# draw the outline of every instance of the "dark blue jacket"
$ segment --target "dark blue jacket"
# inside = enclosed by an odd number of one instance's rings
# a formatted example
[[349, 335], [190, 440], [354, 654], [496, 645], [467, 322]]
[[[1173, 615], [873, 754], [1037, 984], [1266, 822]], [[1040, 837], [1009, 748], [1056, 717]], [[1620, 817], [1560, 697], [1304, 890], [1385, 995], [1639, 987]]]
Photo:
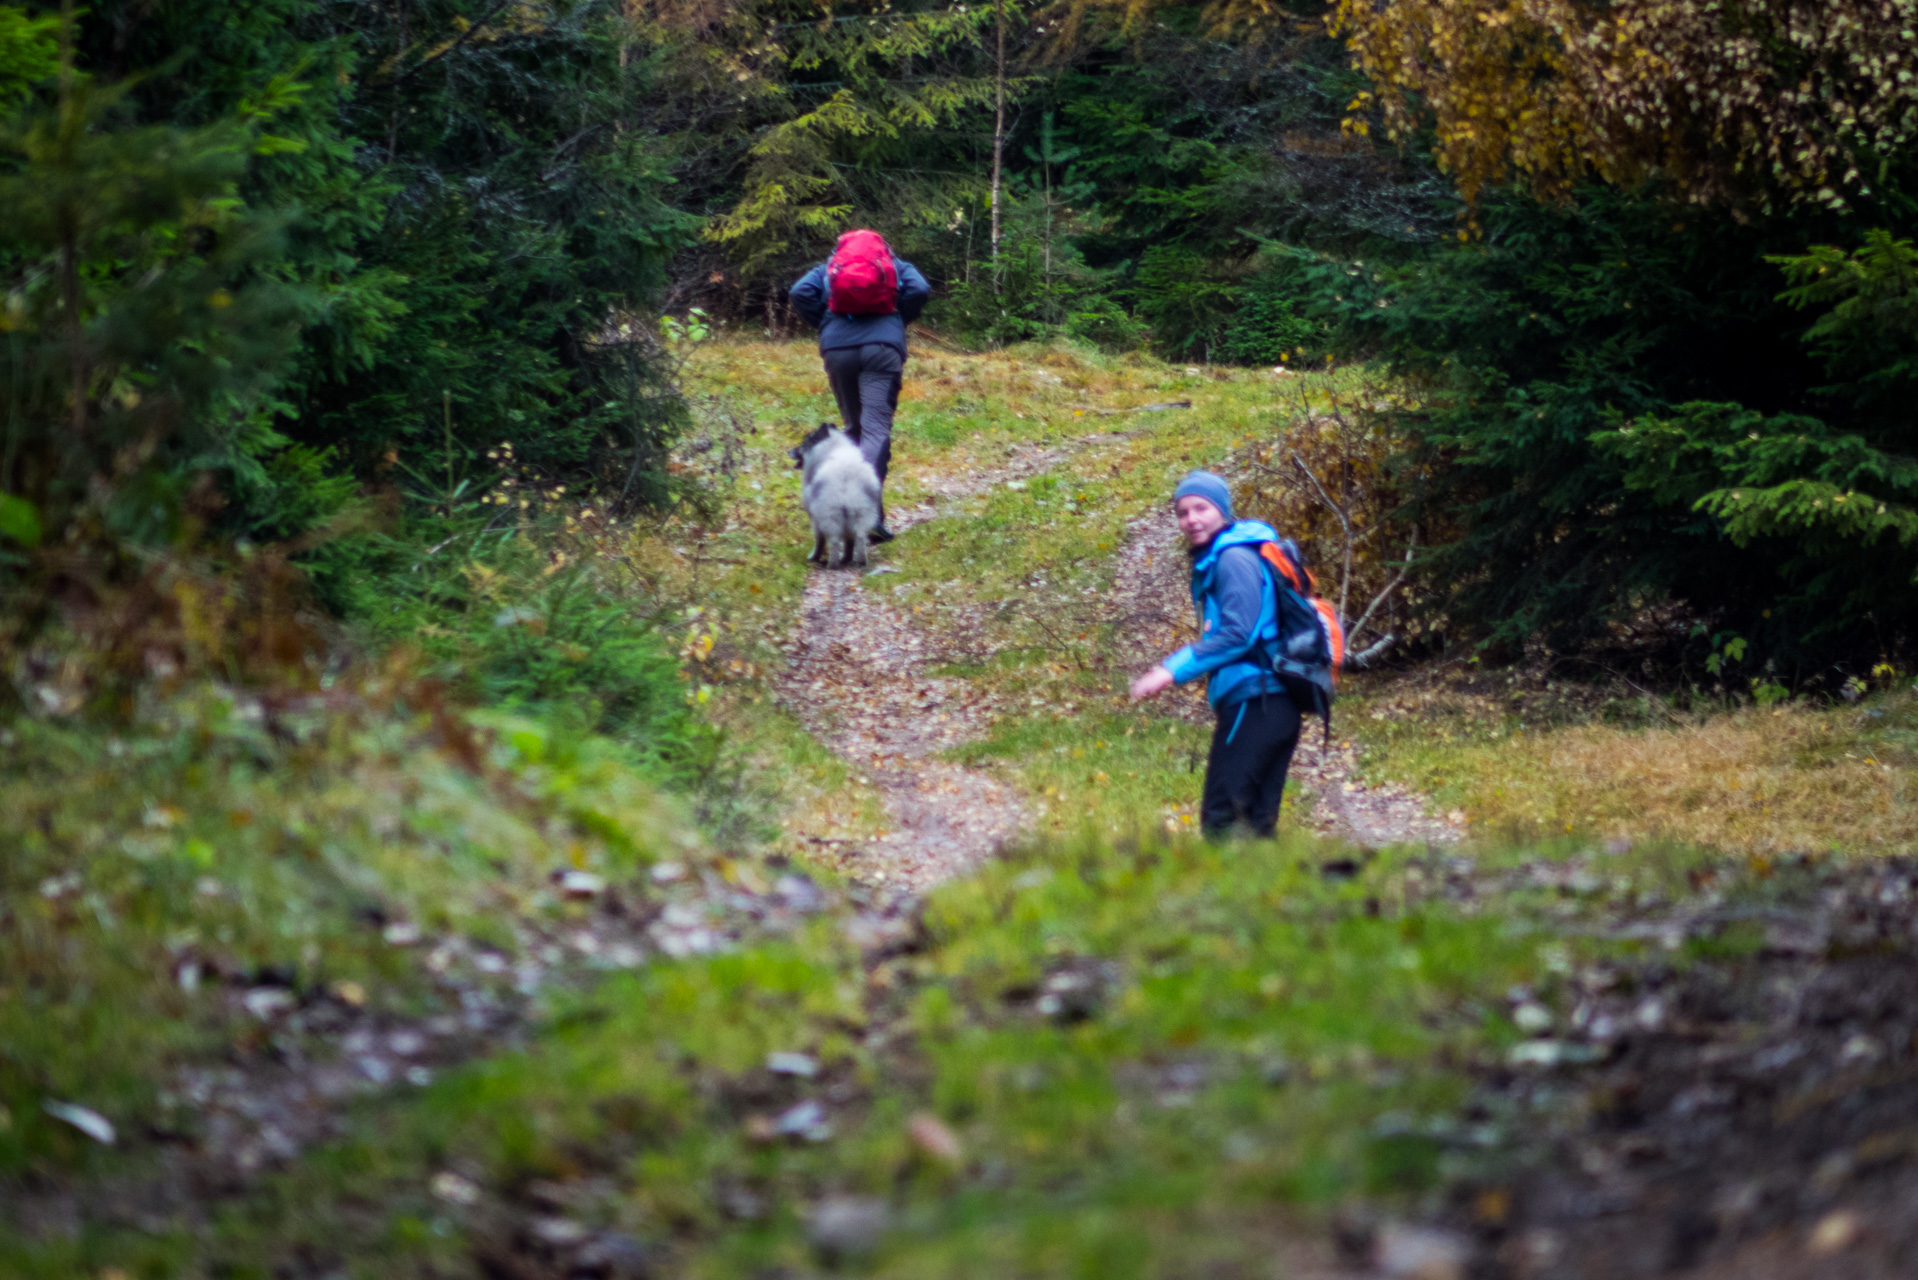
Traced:
[[1263, 694], [1285, 695], [1285, 685], [1271, 669], [1268, 652], [1278, 633], [1276, 596], [1271, 576], [1260, 559], [1259, 543], [1278, 540], [1270, 527], [1257, 521], [1243, 520], [1224, 528], [1196, 557], [1192, 572], [1192, 595], [1202, 623], [1201, 640], [1170, 655], [1162, 665], [1182, 684], [1206, 675], [1208, 700], [1216, 710]]
[[930, 285], [912, 264], [894, 255], [893, 259], [897, 280], [896, 312], [890, 314], [849, 316], [828, 311], [829, 284], [824, 263], [808, 271], [790, 290], [791, 304], [809, 324], [819, 330], [819, 348], [823, 351], [880, 343], [892, 346], [904, 357], [907, 353], [905, 325], [918, 317], [931, 296]]

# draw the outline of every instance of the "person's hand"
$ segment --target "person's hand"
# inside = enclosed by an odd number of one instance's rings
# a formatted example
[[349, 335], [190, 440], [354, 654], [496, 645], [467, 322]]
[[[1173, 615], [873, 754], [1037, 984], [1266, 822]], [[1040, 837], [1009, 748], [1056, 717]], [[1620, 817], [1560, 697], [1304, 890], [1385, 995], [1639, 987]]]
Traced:
[[1133, 701], [1139, 701], [1155, 696], [1174, 684], [1174, 676], [1163, 666], [1157, 666], [1134, 681], [1130, 688], [1130, 696]]

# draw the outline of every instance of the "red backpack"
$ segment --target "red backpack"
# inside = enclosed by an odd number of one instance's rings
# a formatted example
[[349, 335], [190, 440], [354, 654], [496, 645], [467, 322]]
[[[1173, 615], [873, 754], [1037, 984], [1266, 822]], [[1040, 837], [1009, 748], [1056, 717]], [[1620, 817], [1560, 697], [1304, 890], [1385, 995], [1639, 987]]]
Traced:
[[827, 267], [829, 310], [840, 315], [870, 315], [894, 313], [897, 309], [897, 275], [890, 247], [878, 232], [867, 229], [858, 229], [842, 234]]

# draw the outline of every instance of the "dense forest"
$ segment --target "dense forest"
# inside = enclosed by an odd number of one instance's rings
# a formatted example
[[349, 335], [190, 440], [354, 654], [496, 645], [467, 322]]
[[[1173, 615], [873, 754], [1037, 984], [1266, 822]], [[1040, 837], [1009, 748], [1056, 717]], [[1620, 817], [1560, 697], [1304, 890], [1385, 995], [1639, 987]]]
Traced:
[[[1916, 1250], [1918, 685], [1918, 0], [29, 0], [0, 9], [0, 808], [0, 1273], [75, 1280], [985, 1276], [1631, 1277], [1679, 1272], [1808, 1277], [1849, 1249], [1890, 1277]], [[1193, 797], [1209, 750], [1199, 703], [1126, 704], [1126, 681], [1188, 639], [1191, 590], [1166, 496], [1192, 467], [1223, 472], [1242, 510], [1297, 537], [1353, 643], [1335, 720], [1306, 728], [1273, 840], [1202, 841]], [[791, 444], [836, 410], [790, 287], [851, 227], [874, 227], [933, 287], [911, 339], [886, 516], [900, 534], [864, 576], [808, 569]]]

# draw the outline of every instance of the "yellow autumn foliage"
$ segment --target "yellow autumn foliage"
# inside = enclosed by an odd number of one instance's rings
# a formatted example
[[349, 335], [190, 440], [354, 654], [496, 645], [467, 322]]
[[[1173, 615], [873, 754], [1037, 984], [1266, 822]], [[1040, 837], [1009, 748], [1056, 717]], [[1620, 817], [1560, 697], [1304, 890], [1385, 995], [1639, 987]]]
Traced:
[[1435, 129], [1435, 156], [1473, 203], [1491, 185], [1516, 177], [1545, 198], [1562, 198], [1582, 179], [1633, 185], [1656, 177], [1693, 202], [1819, 202], [1836, 208], [1868, 192], [1875, 160], [1911, 146], [1918, 123], [1918, 0], [1389, 0], [1338, 0], [1327, 21], [1375, 86], [1350, 104], [1347, 128], [1363, 134], [1377, 121], [1393, 139], [1406, 139], [1428, 123]]

